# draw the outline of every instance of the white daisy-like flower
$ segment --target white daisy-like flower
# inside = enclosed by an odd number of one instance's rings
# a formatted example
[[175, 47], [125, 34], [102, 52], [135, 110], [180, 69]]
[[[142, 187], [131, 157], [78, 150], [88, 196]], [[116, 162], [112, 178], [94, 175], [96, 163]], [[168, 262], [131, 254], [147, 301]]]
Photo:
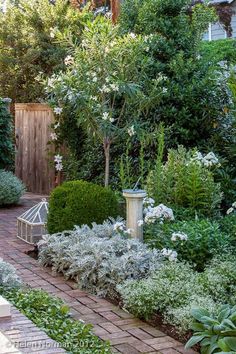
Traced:
[[96, 96], [91, 96], [91, 98], [93, 101], [97, 101], [98, 99], [98, 97]]
[[168, 89], [164, 87], [162, 91], [163, 93], [167, 93]]
[[98, 79], [95, 75], [92, 80], [95, 84], [98, 80]]
[[63, 170], [63, 166], [62, 163], [58, 163], [55, 165], [55, 169], [58, 171], [62, 171]]
[[58, 123], [54, 124], [54, 128], [55, 130], [59, 128], [60, 126], [60, 122], [56, 122]]
[[54, 109], [54, 113], [58, 115], [60, 115], [62, 113], [63, 109], [60, 107], [55, 107]]
[[103, 121], [104, 120], [108, 120], [109, 118], [109, 113], [108, 112], [104, 112], [102, 116]]
[[54, 156], [54, 162], [58, 164], [62, 163], [62, 161], [63, 157], [60, 155], [58, 154]]
[[53, 141], [56, 141], [58, 139], [58, 135], [54, 132], [53, 131], [50, 135], [50, 136]]
[[109, 120], [112, 124], [115, 120], [115, 119], [111, 117]]

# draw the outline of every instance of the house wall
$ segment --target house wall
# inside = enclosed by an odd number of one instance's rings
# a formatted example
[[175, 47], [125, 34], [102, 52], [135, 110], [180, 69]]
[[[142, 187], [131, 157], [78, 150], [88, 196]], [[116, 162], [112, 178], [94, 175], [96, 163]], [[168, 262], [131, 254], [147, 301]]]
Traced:
[[[226, 32], [223, 27], [218, 21], [217, 23], [211, 24], [209, 26], [208, 31], [204, 34], [203, 39], [204, 40], [209, 40], [207, 41], [214, 40], [215, 40], [227, 38]], [[231, 6], [235, 12], [235, 15], [232, 16], [231, 25], [233, 30], [232, 34], [232, 38], [236, 38], [236, 1], [234, 1]]]

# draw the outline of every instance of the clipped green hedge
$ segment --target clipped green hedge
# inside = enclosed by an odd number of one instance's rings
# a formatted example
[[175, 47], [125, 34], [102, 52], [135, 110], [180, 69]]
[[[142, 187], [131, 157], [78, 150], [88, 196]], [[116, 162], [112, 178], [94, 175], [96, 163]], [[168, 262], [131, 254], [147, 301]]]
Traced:
[[85, 181], [72, 181], [64, 183], [60, 186], [54, 189], [50, 196], [49, 205], [49, 210], [47, 226], [48, 232], [51, 233], [61, 232], [65, 230], [70, 230], [74, 228], [74, 225], [81, 225], [85, 224], [90, 225], [94, 222], [100, 224], [109, 217], [117, 217], [119, 214], [119, 205], [115, 194], [110, 189]]

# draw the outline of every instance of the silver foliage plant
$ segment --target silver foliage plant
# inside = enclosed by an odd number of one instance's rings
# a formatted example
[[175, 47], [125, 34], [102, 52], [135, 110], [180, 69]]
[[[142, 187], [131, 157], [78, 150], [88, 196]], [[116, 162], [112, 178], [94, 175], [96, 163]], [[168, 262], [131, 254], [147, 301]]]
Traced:
[[43, 266], [51, 265], [54, 271], [63, 273], [66, 278], [71, 278], [76, 280], [81, 288], [101, 296], [117, 297], [116, 286], [129, 279], [141, 279], [149, 274], [153, 271], [158, 269], [161, 263], [162, 257], [158, 250], [150, 250], [145, 245], [134, 239], [130, 239], [114, 230], [114, 224], [115, 220], [109, 220], [100, 225], [93, 223], [91, 228], [87, 226], [77, 227], [72, 231], [67, 231], [56, 234], [44, 236], [42, 241], [39, 242], [39, 261]]
[[19, 277], [17, 276], [15, 268], [10, 264], [2, 260], [4, 259], [0, 258], [0, 286], [6, 287], [7, 288], [11, 288], [18, 287], [21, 285], [21, 281]]

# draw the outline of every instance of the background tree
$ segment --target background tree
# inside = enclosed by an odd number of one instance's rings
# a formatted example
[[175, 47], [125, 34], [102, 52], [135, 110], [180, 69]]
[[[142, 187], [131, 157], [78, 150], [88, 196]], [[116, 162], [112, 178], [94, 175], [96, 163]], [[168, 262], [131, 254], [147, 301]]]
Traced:
[[0, 13], [0, 95], [11, 97], [13, 101], [24, 102], [31, 102], [40, 101], [44, 95], [41, 85], [35, 78], [41, 73], [49, 75], [53, 72], [57, 72], [64, 68], [64, 60], [66, 51], [62, 44], [57, 43], [55, 39], [57, 31], [62, 32], [69, 32], [79, 40], [84, 18], [90, 15], [86, 12], [80, 12], [72, 7], [68, 1], [64, 0], [57, 0], [54, 5], [47, 0], [35, 1], [37, 0], [19, 0], [18, 5], [9, 3], [5, 13]]

